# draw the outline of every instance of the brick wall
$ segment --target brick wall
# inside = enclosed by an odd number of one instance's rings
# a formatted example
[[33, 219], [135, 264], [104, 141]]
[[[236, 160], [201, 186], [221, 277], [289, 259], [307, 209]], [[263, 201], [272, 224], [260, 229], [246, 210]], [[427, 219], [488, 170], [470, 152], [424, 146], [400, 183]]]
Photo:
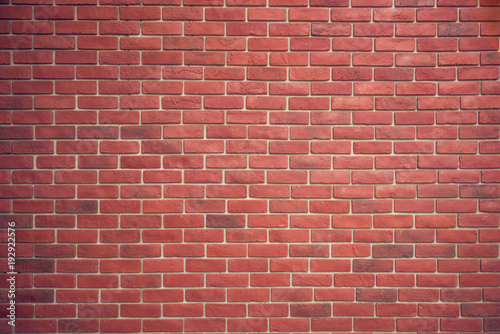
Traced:
[[[2, 263], [7, 269], [7, 222], [16, 223], [16, 332], [345, 332], [500, 332], [499, 213], [500, 208], [499, 75], [500, 0], [98, 0], [4, 0], [0, 6], [0, 152], [0, 205], [2, 229]], [[13, 331], [6, 319], [7, 289], [2, 289], [0, 330]], [[7, 274], [2, 274], [0, 285], [7, 288]]]

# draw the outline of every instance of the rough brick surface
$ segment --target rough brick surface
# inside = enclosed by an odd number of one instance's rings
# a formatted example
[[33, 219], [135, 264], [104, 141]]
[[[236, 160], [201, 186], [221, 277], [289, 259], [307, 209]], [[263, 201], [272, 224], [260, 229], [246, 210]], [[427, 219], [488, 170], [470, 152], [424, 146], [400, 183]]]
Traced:
[[[7, 272], [7, 222], [16, 223], [16, 333], [111, 332], [120, 333], [155, 332], [294, 332], [346, 333], [399, 332], [500, 332], [500, 231], [500, 93], [499, 70], [500, 1], [494, 0], [7, 0], [0, 3], [0, 207], [2, 272]], [[1, 274], [0, 332], [13, 332], [6, 319], [8, 274]]]

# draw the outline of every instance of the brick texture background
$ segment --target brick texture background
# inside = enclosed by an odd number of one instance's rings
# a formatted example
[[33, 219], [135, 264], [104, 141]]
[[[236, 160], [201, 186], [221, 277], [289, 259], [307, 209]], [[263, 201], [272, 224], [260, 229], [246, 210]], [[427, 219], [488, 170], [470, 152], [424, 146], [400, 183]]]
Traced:
[[[357, 332], [500, 332], [499, 214], [500, 208], [500, 94], [499, 70], [500, 0], [98, 0], [2, 0], [0, 7], [0, 184], [1, 226], [16, 222], [17, 317], [16, 332], [135, 332]], [[0, 331], [12, 332], [6, 320], [7, 274], [0, 275]], [[7, 232], [2, 229], [2, 263], [6, 268]]]

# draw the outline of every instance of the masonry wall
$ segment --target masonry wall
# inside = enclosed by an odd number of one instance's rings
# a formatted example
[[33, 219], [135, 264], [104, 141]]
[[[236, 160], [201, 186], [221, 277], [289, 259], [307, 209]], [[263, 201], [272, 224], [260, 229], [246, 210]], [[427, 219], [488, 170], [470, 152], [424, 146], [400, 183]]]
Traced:
[[[7, 273], [7, 223], [15, 223], [16, 333], [109, 332], [322, 332], [349, 333], [394, 332], [500, 332], [499, 213], [500, 208], [499, 73], [500, 1], [492, 0], [138, 0], [3, 0], [0, 6], [0, 152], [1, 263]], [[14, 329], [7, 323], [8, 273], [0, 275], [0, 330], [7, 333]]]

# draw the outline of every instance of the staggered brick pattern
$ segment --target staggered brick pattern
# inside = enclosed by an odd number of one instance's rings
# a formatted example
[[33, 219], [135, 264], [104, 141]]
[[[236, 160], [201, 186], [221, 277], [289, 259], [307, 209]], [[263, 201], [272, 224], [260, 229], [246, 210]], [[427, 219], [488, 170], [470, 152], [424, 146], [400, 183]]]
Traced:
[[[2, 226], [16, 222], [17, 292], [16, 332], [229, 332], [364, 332], [500, 332], [499, 214], [500, 208], [500, 93], [499, 70], [500, 0], [98, 0], [3, 0], [0, 6], [0, 151], [0, 206]], [[1, 332], [12, 332], [6, 318], [7, 289], [0, 293]], [[2, 264], [6, 269], [7, 229], [2, 229]], [[7, 274], [2, 274], [0, 285], [7, 288]]]

